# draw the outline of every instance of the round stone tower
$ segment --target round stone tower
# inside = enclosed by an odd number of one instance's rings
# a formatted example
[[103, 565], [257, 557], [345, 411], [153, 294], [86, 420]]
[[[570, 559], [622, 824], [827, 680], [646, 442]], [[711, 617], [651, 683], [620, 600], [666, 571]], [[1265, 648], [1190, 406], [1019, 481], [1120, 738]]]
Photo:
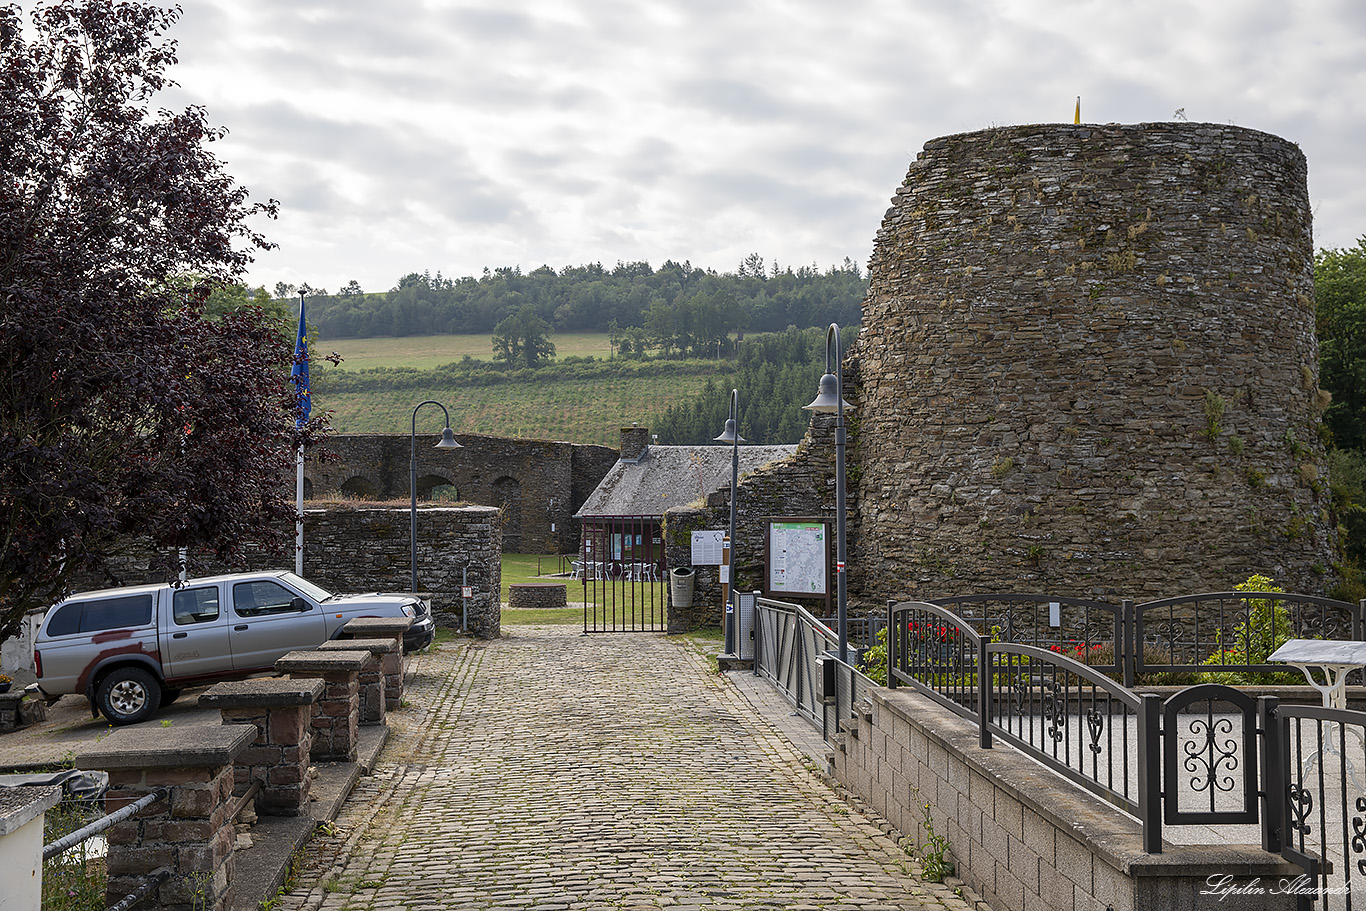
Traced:
[[1311, 217], [1304, 156], [1293, 143], [1261, 132], [1216, 124], [1171, 123], [1128, 125], [1038, 125], [993, 129], [932, 140], [911, 166], [877, 235], [862, 329], [849, 363], [856, 412], [851, 434], [851, 489], [857, 490], [857, 559], [851, 559], [851, 582], [862, 600], [998, 590], [1142, 597], [1228, 589], [1258, 571], [1272, 576], [1289, 591], [1319, 592], [1330, 580], [1336, 538], [1329, 520], [1314, 315]]

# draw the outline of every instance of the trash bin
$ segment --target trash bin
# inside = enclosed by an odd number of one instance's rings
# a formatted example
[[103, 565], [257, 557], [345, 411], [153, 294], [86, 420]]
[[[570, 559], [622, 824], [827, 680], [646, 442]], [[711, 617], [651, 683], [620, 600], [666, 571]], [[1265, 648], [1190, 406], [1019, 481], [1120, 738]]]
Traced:
[[686, 608], [692, 605], [694, 589], [695, 570], [691, 567], [681, 567], [670, 570], [670, 584], [671, 606], [677, 608]]

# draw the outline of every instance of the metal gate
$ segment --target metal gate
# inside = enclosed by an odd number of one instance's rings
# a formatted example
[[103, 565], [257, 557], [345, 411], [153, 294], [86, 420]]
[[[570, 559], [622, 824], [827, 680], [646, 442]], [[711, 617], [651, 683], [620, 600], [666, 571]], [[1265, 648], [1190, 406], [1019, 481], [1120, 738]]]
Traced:
[[585, 634], [603, 632], [662, 632], [667, 630], [666, 600], [668, 596], [667, 569], [660, 516], [605, 516], [583, 518], [579, 559], [572, 564], [571, 579], [580, 582]]

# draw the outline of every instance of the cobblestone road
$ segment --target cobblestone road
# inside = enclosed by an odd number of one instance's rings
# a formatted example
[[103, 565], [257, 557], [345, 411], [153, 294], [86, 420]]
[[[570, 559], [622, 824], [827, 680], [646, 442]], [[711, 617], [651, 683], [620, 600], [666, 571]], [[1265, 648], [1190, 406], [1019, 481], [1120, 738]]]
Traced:
[[277, 909], [516, 909], [522, 911], [745, 909], [962, 909], [968, 906], [944, 887], [921, 883], [907, 855], [873, 823], [849, 807], [810, 771], [802, 756], [747, 704], [726, 679], [708, 671], [704, 660], [686, 640], [646, 634], [582, 636], [574, 627], [510, 627], [502, 639], [483, 645], [456, 644], [423, 658], [407, 708], [390, 716], [395, 730], [373, 777], [363, 779], [330, 834], [315, 838], [307, 868]]

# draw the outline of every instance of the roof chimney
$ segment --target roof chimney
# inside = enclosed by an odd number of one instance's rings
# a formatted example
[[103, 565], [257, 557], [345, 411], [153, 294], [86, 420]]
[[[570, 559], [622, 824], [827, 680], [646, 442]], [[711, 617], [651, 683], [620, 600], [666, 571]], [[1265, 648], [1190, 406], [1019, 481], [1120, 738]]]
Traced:
[[639, 462], [648, 449], [650, 437], [648, 427], [639, 427], [638, 423], [634, 423], [629, 427], [623, 427], [620, 431], [620, 460], [630, 462]]

